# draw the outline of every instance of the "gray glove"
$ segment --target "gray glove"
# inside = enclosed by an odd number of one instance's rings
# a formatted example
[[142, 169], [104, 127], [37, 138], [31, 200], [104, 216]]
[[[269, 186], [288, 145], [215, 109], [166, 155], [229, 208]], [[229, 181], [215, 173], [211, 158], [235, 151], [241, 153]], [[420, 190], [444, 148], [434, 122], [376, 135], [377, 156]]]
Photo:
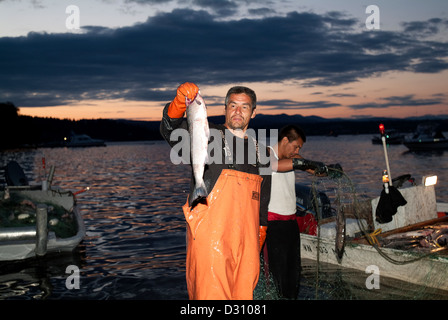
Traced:
[[301, 171], [310, 170], [314, 170], [315, 175], [328, 174], [328, 170], [327, 166], [323, 163], [321, 162], [313, 161], [301, 158], [293, 158], [292, 161], [294, 170], [303, 170]]

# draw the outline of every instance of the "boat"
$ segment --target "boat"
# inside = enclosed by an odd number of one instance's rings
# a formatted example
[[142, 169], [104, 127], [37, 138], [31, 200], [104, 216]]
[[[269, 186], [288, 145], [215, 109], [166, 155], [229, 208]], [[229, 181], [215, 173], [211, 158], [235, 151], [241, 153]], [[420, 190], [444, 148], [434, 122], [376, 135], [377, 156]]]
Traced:
[[40, 185], [29, 185], [24, 178], [23, 171], [16, 162], [10, 162], [6, 168], [5, 173], [7, 184], [0, 192], [0, 261], [9, 261], [22, 260], [73, 251], [83, 239], [86, 232], [84, 224], [76, 199], [76, 193], [51, 186], [51, 182], [54, 171], [53, 167], [49, 179]]
[[[432, 228], [448, 228], [448, 204], [436, 202], [434, 185], [428, 186], [421, 184], [399, 189], [408, 204], [400, 206], [390, 222], [381, 224], [376, 219], [376, 210], [380, 197], [360, 201], [357, 205], [349, 204], [344, 205], [345, 224], [344, 229], [344, 238], [345, 244], [341, 255], [337, 248], [337, 224], [335, 214], [333, 209], [333, 217], [319, 219], [318, 226], [314, 232], [301, 232], [301, 258], [308, 259], [341, 267], [356, 269], [371, 274], [370, 270], [377, 270], [381, 276], [437, 289], [448, 290], [448, 247], [447, 243], [437, 244], [428, 248], [415, 245], [422, 238], [415, 238], [415, 241], [408, 241], [414, 245], [406, 248], [403, 242], [396, 241], [396, 246], [391, 245], [391, 239], [403, 239], [408, 235], [413, 235], [421, 230], [427, 232]], [[297, 208], [299, 212], [316, 215], [323, 206], [315, 210], [309, 206], [304, 209], [303, 202], [303, 189], [296, 189], [299, 202]]]
[[[403, 143], [405, 135], [400, 133], [393, 129], [389, 129], [385, 134], [386, 144], [391, 145], [398, 145]], [[382, 144], [382, 139], [381, 134], [380, 136], [376, 136], [372, 138], [372, 144]]]
[[70, 147], [89, 147], [100, 146], [104, 146], [106, 145], [104, 140], [98, 139], [94, 139], [89, 136], [85, 134], [75, 134], [73, 131], [69, 137], [70, 138], [64, 138], [65, 144], [65, 146]]
[[412, 151], [423, 151], [444, 150], [448, 150], [448, 139], [444, 136], [442, 132], [435, 124], [428, 123], [418, 125], [416, 130], [412, 137], [408, 137], [404, 139], [403, 143], [406, 147]]

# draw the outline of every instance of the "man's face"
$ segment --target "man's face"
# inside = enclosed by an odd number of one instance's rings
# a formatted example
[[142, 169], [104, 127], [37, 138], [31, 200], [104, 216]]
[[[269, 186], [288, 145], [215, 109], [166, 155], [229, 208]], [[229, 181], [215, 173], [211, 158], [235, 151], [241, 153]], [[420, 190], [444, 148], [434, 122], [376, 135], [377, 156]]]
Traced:
[[235, 130], [241, 130], [246, 131], [250, 120], [255, 117], [255, 110], [252, 111], [252, 107], [251, 100], [249, 96], [243, 93], [239, 94], [232, 94], [230, 95], [228, 104], [225, 109], [225, 114], [226, 118], [225, 122], [225, 126], [230, 129]]
[[289, 141], [287, 137], [282, 138], [281, 149], [281, 154], [286, 158], [290, 158], [298, 155], [300, 150], [303, 146], [304, 143], [302, 138], [299, 137], [297, 140], [294, 140], [290, 142]]

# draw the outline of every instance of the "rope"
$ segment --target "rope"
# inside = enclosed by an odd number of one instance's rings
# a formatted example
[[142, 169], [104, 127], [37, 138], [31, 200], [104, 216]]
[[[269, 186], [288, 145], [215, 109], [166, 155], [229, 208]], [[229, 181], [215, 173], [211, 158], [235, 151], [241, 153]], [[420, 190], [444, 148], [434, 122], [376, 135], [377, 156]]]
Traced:
[[379, 245], [379, 242], [377, 238], [375, 237], [378, 236], [380, 233], [381, 235], [382, 229], [380, 228], [378, 229], [377, 229], [373, 232], [366, 235], [366, 237], [369, 243], [373, 245], [375, 245], [373, 244]]
[[[422, 254], [418, 257], [407, 260], [397, 260], [388, 255], [380, 246], [378, 239], [376, 237], [381, 233], [381, 229], [378, 229], [373, 232], [369, 232], [365, 226], [363, 225], [362, 220], [358, 211], [358, 207], [354, 205], [354, 212], [359, 226], [362, 233], [367, 236], [369, 244], [385, 259], [391, 263], [399, 265], [403, 265], [415, 262], [430, 256], [437, 252], [448, 249], [448, 247], [443, 247], [432, 250], [426, 254]], [[352, 193], [353, 197], [353, 203], [358, 203], [356, 195], [356, 191], [353, 183], [346, 173], [340, 170], [333, 168], [328, 168], [329, 171], [335, 171], [340, 177], [344, 176], [347, 180], [347, 184], [350, 188], [350, 192]], [[314, 185], [314, 180], [313, 183], [314, 197], [316, 197]], [[414, 252], [412, 254], [418, 254], [420, 253]], [[319, 245], [319, 238], [318, 243]]]
[[314, 179], [312, 185], [312, 189], [311, 189], [313, 194], [314, 208], [316, 213], [317, 225], [317, 253], [316, 260], [317, 264], [316, 269], [315, 293], [315, 299], [318, 300], [319, 278], [320, 253], [320, 227], [321, 213], [318, 206], [317, 195], [315, 184], [316, 179]]

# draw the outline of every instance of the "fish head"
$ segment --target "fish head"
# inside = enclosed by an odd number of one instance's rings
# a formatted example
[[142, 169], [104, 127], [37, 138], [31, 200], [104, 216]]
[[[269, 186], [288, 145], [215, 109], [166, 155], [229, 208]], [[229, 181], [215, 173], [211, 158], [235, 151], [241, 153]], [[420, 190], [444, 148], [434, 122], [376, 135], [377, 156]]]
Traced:
[[187, 107], [193, 103], [194, 101], [198, 104], [200, 105], [204, 103], [202, 96], [201, 97], [200, 93], [199, 91], [193, 99], [189, 99], [186, 95], [186, 100], [185, 102]]

